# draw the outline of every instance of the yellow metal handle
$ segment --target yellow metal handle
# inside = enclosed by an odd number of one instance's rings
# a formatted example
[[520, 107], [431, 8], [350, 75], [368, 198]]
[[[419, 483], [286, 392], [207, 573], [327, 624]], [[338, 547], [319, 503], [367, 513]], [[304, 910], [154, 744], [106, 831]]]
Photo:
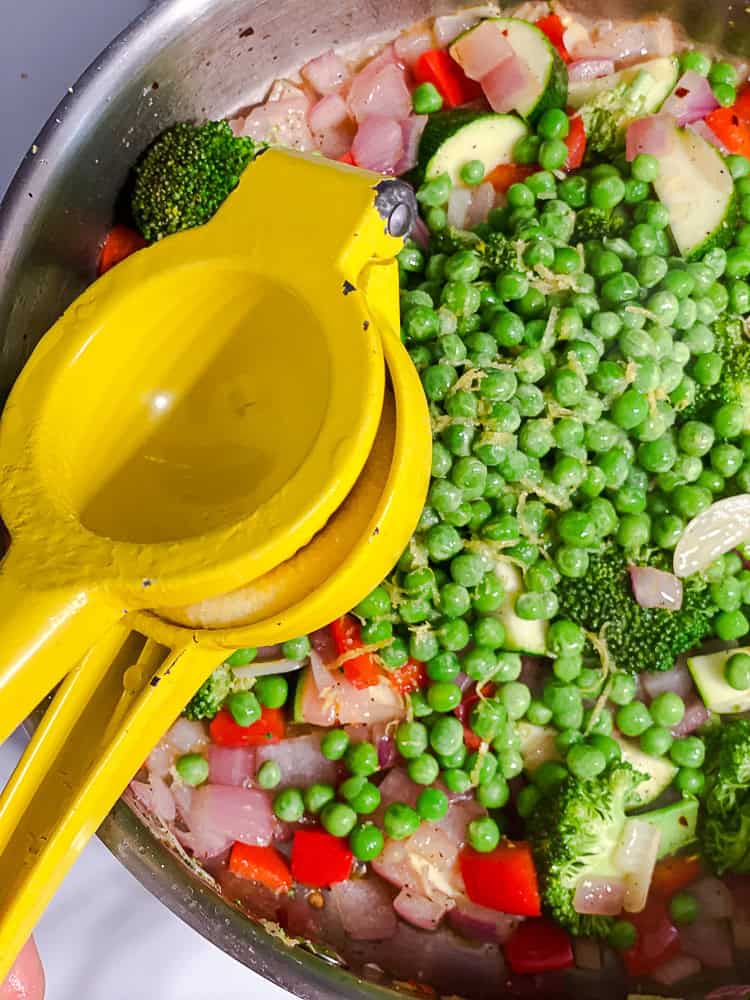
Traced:
[[192, 695], [222, 658], [221, 652], [196, 646], [169, 651], [123, 626], [115, 626], [65, 679], [0, 799], [0, 982], [4, 977], [63, 878], [156, 743]]
[[122, 616], [123, 611], [112, 602], [107, 602], [101, 593], [71, 586], [32, 589], [19, 581], [28, 579], [28, 572], [22, 574], [13, 546], [0, 564], [0, 741], [4, 741], [41, 701], [80, 660], [92, 644]]

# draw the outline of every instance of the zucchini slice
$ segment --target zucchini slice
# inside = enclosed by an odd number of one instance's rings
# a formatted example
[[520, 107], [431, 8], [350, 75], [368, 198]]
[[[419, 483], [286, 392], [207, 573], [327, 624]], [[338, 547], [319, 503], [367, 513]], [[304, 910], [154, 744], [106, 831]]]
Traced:
[[417, 170], [417, 181], [430, 180], [444, 173], [448, 174], [454, 186], [461, 185], [460, 170], [465, 163], [471, 160], [480, 160], [485, 166], [486, 175], [491, 173], [498, 165], [512, 162], [514, 146], [529, 133], [527, 127], [521, 119], [513, 115], [501, 114], [466, 108], [436, 113], [431, 115], [420, 140]]
[[524, 119], [535, 120], [550, 107], [566, 107], [568, 92], [568, 74], [567, 69], [559, 53], [546, 35], [532, 23], [518, 18], [497, 18], [492, 21], [503, 34], [518, 57], [525, 62], [536, 82], [536, 86], [525, 95], [522, 105], [515, 109]]
[[641, 63], [607, 76], [587, 81], [574, 81], [569, 85], [568, 104], [577, 109], [590, 102], [602, 92], [615, 90], [621, 83], [630, 83], [642, 72], [648, 73], [653, 79], [646, 92], [640, 114], [652, 114], [659, 109], [673, 89], [679, 77], [679, 63], [676, 57], [661, 57]]

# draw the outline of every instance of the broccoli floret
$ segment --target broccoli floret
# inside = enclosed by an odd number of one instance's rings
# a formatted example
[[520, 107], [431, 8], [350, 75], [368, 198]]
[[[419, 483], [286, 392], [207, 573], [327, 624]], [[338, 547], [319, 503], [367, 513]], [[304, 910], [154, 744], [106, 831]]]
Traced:
[[612, 858], [621, 839], [626, 820], [625, 808], [644, 776], [624, 762], [618, 762], [597, 778], [581, 781], [570, 774], [556, 790], [542, 799], [528, 821], [526, 833], [532, 848], [545, 906], [551, 916], [575, 935], [608, 937], [612, 919], [603, 916], [578, 914], [573, 906], [577, 885], [583, 877], [616, 877], [620, 874]]
[[441, 253], [449, 255], [465, 250], [480, 251], [483, 245], [481, 239], [475, 234], [470, 231], [461, 229], [450, 225], [431, 233], [430, 241], [430, 255]]
[[717, 383], [711, 386], [696, 385], [696, 393], [694, 403], [682, 413], [683, 419], [705, 419], [719, 406], [725, 403], [740, 403], [750, 415], [750, 342], [745, 335], [743, 321], [735, 316], [726, 315], [721, 317], [713, 324], [714, 344], [713, 351], [721, 357], [722, 361], [721, 377]]
[[634, 599], [624, 554], [616, 548], [611, 547], [590, 557], [588, 572], [580, 579], [562, 577], [557, 589], [560, 605], [560, 614], [574, 621], [589, 632], [602, 635], [615, 665], [620, 669], [632, 672], [670, 669], [678, 655], [696, 646], [710, 631], [715, 610], [708, 591], [700, 582], [689, 581], [685, 584], [682, 608], [676, 611], [653, 608], [642, 608]]
[[430, 252], [450, 255], [463, 250], [470, 250], [478, 255], [485, 270], [493, 272], [519, 269], [519, 256], [516, 243], [509, 237], [499, 232], [490, 232], [484, 239], [476, 233], [449, 226], [432, 234], [430, 246]]
[[227, 122], [209, 122], [198, 125], [179, 123], [166, 130], [150, 147], [135, 168], [131, 207], [136, 228], [146, 240], [155, 241], [174, 233], [207, 223], [238, 183], [243, 171], [258, 149], [251, 139], [235, 136]]
[[222, 664], [211, 675], [198, 690], [186, 707], [183, 713], [187, 718], [195, 720], [214, 718], [233, 689], [234, 678], [231, 668], [226, 664]]
[[586, 242], [590, 240], [603, 240], [607, 238], [615, 238], [623, 232], [624, 222], [622, 215], [618, 213], [609, 214], [598, 208], [591, 206], [582, 209], [576, 213], [575, 226], [572, 240], [574, 244]]
[[702, 853], [719, 876], [728, 870], [745, 874], [750, 873], [750, 720], [732, 720], [710, 730], [706, 737], [705, 787], [702, 797], [703, 808], [699, 816], [698, 835]]

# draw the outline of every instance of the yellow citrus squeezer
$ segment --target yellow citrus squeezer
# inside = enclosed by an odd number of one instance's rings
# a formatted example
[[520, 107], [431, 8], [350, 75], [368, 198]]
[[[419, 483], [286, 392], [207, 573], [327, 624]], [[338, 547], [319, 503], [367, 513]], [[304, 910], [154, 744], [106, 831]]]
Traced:
[[0, 978], [8, 968], [69, 867], [158, 739], [206, 677], [233, 649], [282, 641], [321, 626], [350, 608], [385, 576], [405, 546], [422, 509], [429, 476], [431, 437], [424, 391], [398, 336], [398, 275], [394, 258], [414, 216], [408, 188], [363, 171], [286, 151], [268, 150], [248, 167], [239, 186], [209, 224], [159, 243], [120, 264], [83, 295], [39, 344], [12, 393], [0, 424], [0, 508], [12, 540], [0, 572], [5, 607], [0, 644], [0, 739], [65, 677], [0, 800]]

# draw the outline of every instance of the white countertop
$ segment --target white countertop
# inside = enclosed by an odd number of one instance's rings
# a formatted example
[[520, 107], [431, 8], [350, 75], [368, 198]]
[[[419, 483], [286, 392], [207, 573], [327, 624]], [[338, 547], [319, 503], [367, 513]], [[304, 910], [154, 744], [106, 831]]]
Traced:
[[[95, 840], [85, 850], [38, 927], [36, 936], [47, 977], [47, 1000], [283, 1000], [290, 995], [261, 979], [208, 943], [170, 913], [116, 862], [102, 844]], [[146, 6], [147, 0], [0, 0], [4, 23], [0, 35], [0, 194], [4, 191], [13, 171], [61, 96], [112, 37]], [[18, 735], [0, 748], [0, 781], [5, 782], [23, 745]]]

